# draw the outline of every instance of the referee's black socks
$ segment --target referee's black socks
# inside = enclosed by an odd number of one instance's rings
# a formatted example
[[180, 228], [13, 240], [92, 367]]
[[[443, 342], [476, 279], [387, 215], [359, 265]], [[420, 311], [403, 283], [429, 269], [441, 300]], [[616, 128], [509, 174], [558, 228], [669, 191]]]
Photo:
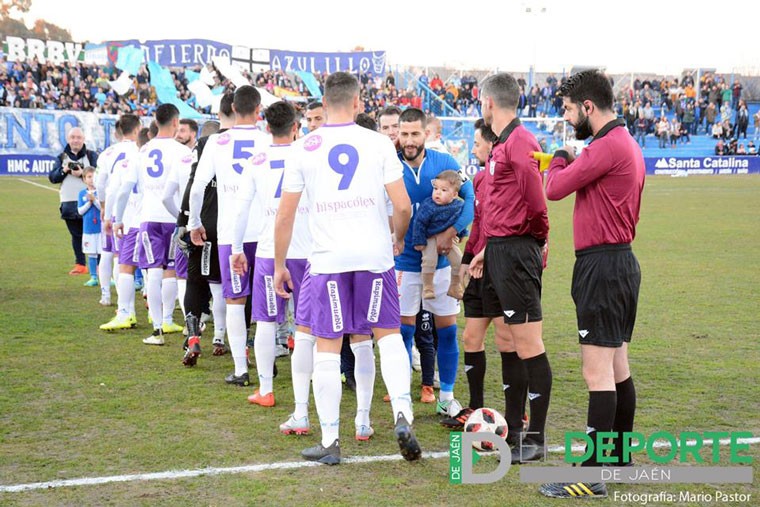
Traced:
[[594, 444], [594, 451], [591, 456], [584, 461], [580, 466], [601, 466], [596, 457], [598, 448], [597, 443], [597, 432], [608, 432], [612, 430], [614, 422], [617, 402], [617, 395], [616, 391], [590, 391], [587, 418], [587, 428], [586, 433]]
[[528, 384], [528, 377], [524, 362], [521, 360], [516, 352], [501, 352], [503, 389], [505, 400], [505, 417], [509, 429], [510, 441], [515, 442], [519, 442], [519, 435], [522, 430], [522, 418], [525, 411], [525, 400]]
[[480, 351], [476, 352], [464, 352], [464, 358], [465, 370], [468, 381], [469, 392], [470, 396], [470, 401], [468, 406], [473, 409], [482, 408], [484, 403], [484, 380], [486, 369], [486, 356], [485, 351]]
[[552, 371], [546, 354], [545, 352], [536, 356], [522, 360], [527, 371], [528, 381], [528, 396], [530, 407], [530, 419], [527, 437], [531, 438], [538, 443], [544, 443], [545, 425], [551, 396], [552, 378]]
[[616, 390], [617, 400], [613, 428], [613, 432], [616, 432], [618, 436], [613, 439], [614, 448], [609, 455], [618, 457], [617, 465], [626, 465], [630, 462], [630, 458], [624, 461], [621, 459], [622, 453], [622, 449], [623, 433], [632, 432], [633, 430], [636, 405], [636, 393], [632, 377], [616, 384]]

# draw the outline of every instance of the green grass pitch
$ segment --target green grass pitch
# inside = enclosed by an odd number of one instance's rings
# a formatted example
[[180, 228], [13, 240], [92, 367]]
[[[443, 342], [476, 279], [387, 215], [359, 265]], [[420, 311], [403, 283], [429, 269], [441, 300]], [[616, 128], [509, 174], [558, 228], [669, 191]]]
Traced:
[[[245, 398], [253, 390], [227, 387], [222, 378], [232, 369], [230, 356], [211, 357], [208, 337], [197, 368], [187, 369], [180, 364], [182, 337], [169, 334], [166, 347], [146, 347], [139, 341], [150, 333], [144, 308], [139, 305], [137, 330], [108, 334], [97, 329], [112, 316], [113, 309], [98, 306], [99, 290], [82, 287], [85, 277], [67, 276], [73, 257], [65, 225], [58, 217], [58, 194], [9, 177], [0, 179], [0, 456], [0, 486], [62, 479], [299, 461], [299, 450], [316, 442], [316, 437], [284, 437], [276, 429], [292, 409], [288, 358], [278, 360], [280, 375], [274, 382], [278, 405], [270, 410], [248, 405]], [[718, 430], [760, 432], [760, 176], [715, 176], [682, 178], [649, 177], [645, 191], [635, 248], [643, 275], [637, 324], [631, 349], [631, 365], [638, 393], [637, 430], [644, 433]], [[495, 485], [448, 485], [448, 459], [426, 459], [417, 464], [394, 461], [165, 480], [128, 482], [0, 494], [0, 505], [468, 505], [533, 506], [559, 504], [538, 496], [535, 485], [520, 483], [516, 468]], [[544, 275], [544, 338], [555, 378], [548, 424], [549, 445], [562, 445], [564, 432], [584, 429], [587, 396], [581, 375], [570, 283], [573, 260], [571, 220], [572, 200], [550, 204], [551, 241], [549, 263]], [[341, 432], [344, 456], [394, 455], [399, 450], [393, 440], [390, 408], [381, 401], [385, 390], [378, 370], [372, 418], [377, 435], [368, 444], [353, 441], [353, 393], [343, 392]], [[737, 492], [753, 495], [748, 505], [760, 505], [758, 478], [750, 485], [609, 485], [610, 492], [647, 493], [689, 491], [693, 493]], [[425, 451], [447, 450], [447, 432], [437, 424], [434, 407], [415, 403], [417, 434]], [[503, 410], [499, 358], [489, 339], [486, 405]], [[455, 394], [467, 403], [466, 381], [461, 366]], [[750, 448], [756, 476], [760, 454], [757, 443]], [[412, 394], [418, 396], [420, 377], [414, 373]], [[623, 504], [612, 497], [597, 504]], [[561, 456], [554, 453], [549, 462], [561, 464]], [[40, 185], [50, 186], [45, 179], [32, 179]], [[318, 421], [311, 403], [312, 426]]]

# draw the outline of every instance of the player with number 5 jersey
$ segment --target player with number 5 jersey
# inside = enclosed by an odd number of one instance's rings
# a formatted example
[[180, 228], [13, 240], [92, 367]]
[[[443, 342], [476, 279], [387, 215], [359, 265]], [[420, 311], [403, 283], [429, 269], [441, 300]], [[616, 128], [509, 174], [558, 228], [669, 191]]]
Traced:
[[[313, 380], [316, 406], [322, 432], [321, 443], [301, 451], [304, 458], [326, 464], [340, 464], [339, 427], [341, 390], [340, 355], [343, 334], [373, 334], [378, 343], [382, 375], [391, 398], [396, 437], [402, 456], [409, 461], [419, 459], [422, 452], [410, 425], [413, 419], [410, 392], [410, 363], [399, 331], [400, 319], [399, 301], [395, 284], [393, 252], [401, 250], [411, 214], [411, 205], [403, 184], [401, 166], [392, 143], [387, 137], [356, 125], [353, 121], [359, 110], [359, 82], [349, 73], [335, 72], [328, 77], [325, 84], [324, 104], [329, 122], [305, 137], [294, 147], [292, 162], [285, 170], [281, 199], [275, 226], [275, 285], [279, 296], [290, 298], [284, 284], [293, 289], [293, 274], [287, 269], [286, 261], [299, 201], [304, 191], [310, 202], [310, 229], [314, 245], [310, 259], [311, 271], [309, 285], [312, 331], [317, 338]], [[389, 227], [385, 191], [393, 204], [394, 238]]]
[[[231, 261], [235, 212], [235, 201], [240, 191], [244, 164], [258, 150], [270, 144], [270, 137], [256, 128], [261, 100], [260, 94], [253, 86], [245, 85], [235, 89], [232, 107], [235, 114], [235, 126], [223, 133], [211, 136], [205, 146], [197, 167], [190, 193], [188, 226], [192, 242], [198, 246], [203, 246], [206, 239], [200, 215], [206, 185], [216, 176], [218, 201], [218, 213], [217, 226], [220, 270], [224, 296], [227, 303], [227, 329], [230, 347], [236, 370], [226, 378], [227, 383], [244, 386], [249, 385], [246, 352], [246, 327], [245, 304], [251, 293], [252, 270], [248, 269], [242, 276], [234, 273], [231, 267]], [[243, 248], [248, 266], [253, 268], [262, 219], [261, 205], [258, 196], [251, 203], [247, 225], [243, 238]]]

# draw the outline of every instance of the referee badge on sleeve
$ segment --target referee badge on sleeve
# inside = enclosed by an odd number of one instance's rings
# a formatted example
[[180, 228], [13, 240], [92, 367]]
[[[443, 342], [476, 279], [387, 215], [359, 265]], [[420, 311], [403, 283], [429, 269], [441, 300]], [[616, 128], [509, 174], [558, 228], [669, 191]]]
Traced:
[[491, 160], [489, 166], [489, 172], [493, 177], [495, 170], [495, 160]]

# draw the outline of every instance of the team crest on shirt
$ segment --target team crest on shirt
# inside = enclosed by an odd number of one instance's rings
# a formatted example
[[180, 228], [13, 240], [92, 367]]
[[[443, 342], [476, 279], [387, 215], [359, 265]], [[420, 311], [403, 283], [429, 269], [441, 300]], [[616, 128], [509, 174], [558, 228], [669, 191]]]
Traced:
[[491, 160], [489, 164], [489, 172], [493, 177], [495, 170], [495, 161], [493, 160]]
[[124, 160], [123, 162], [122, 160], [121, 167], [126, 168], [129, 166], [129, 162], [126, 160]]
[[251, 158], [251, 162], [252, 164], [257, 166], [262, 164], [267, 160], [267, 156], [265, 152], [261, 152]]
[[227, 144], [230, 140], [230, 136], [227, 132], [220, 134], [217, 139], [217, 144], [219, 145], [223, 145]]
[[323, 140], [321, 136], [316, 134], [305, 139], [304, 144], [304, 149], [307, 151], [313, 151], [317, 149], [321, 146]]

